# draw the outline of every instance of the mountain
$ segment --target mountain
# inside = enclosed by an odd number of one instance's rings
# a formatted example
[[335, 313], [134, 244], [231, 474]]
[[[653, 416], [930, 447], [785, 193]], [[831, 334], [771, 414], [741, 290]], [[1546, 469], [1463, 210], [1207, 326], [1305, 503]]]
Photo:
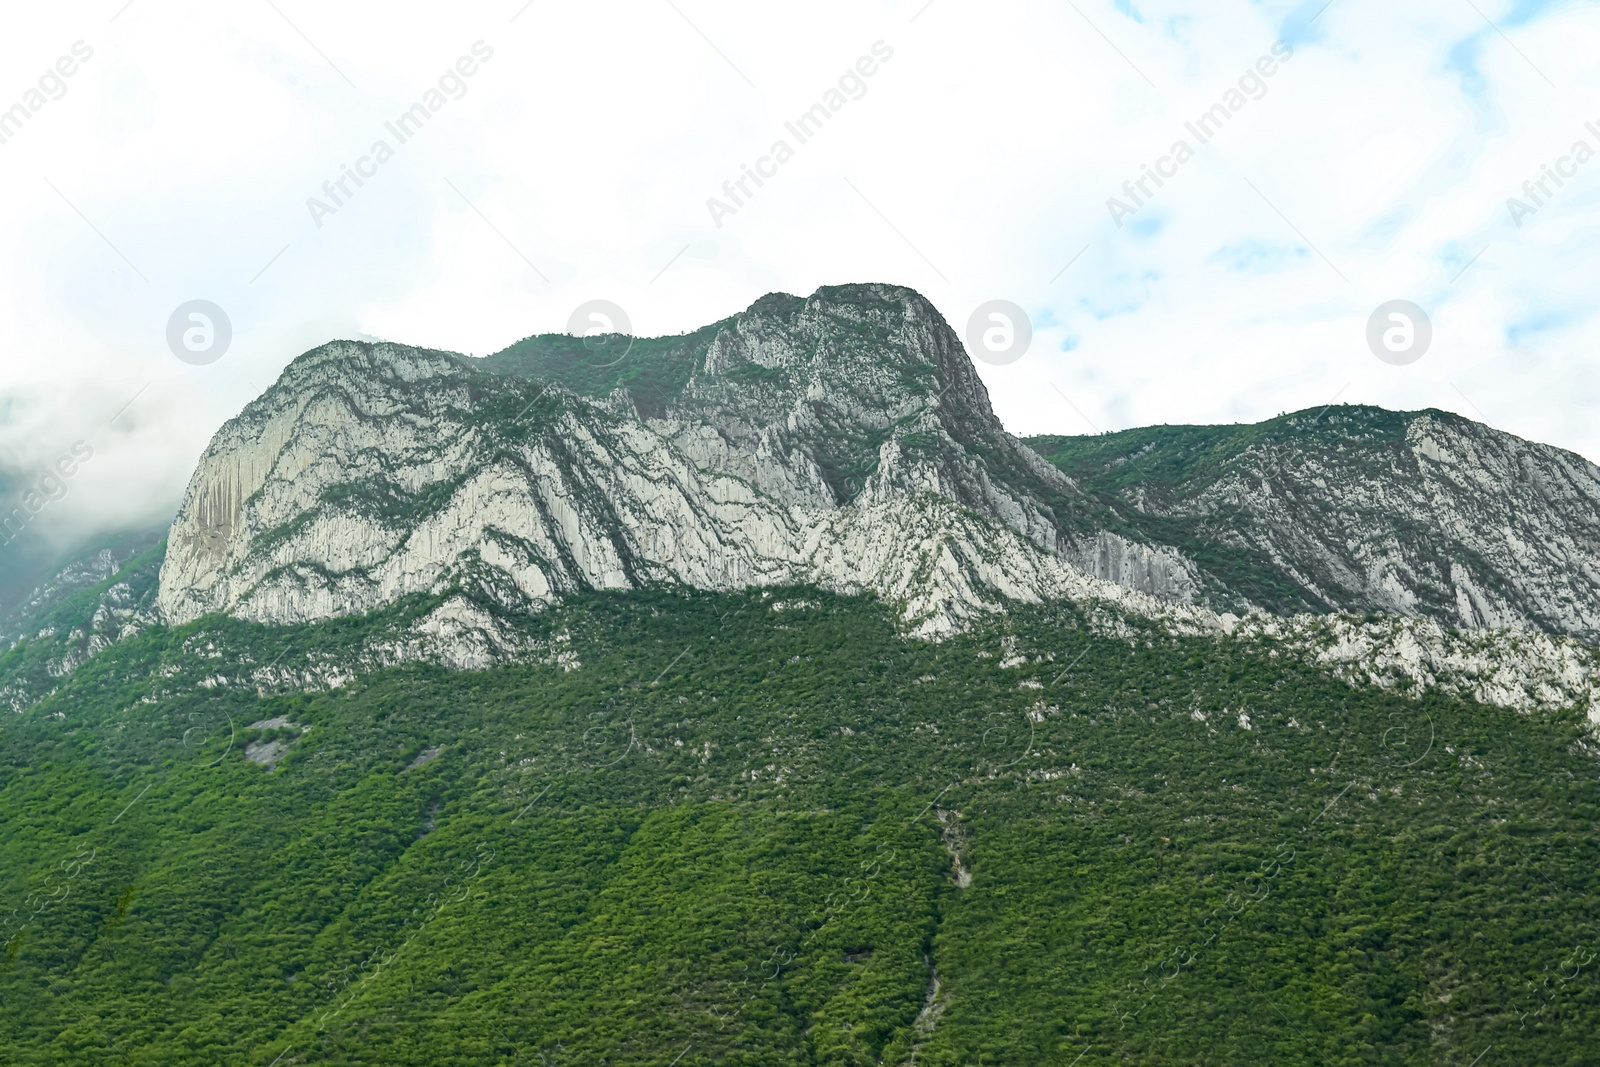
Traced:
[[[43, 571], [42, 580], [8, 610], [0, 613], [0, 646], [11, 650], [6, 669], [0, 672], [0, 708], [19, 713], [29, 709], [93, 656], [157, 622], [155, 604], [159, 569], [164, 552], [164, 540], [158, 533], [143, 531], [110, 536]], [[37, 554], [28, 562], [37, 573], [48, 556]]]
[[998, 423], [958, 340], [924, 299], [885, 285], [762, 298], [744, 313], [676, 338], [534, 336], [485, 360], [397, 345], [336, 342], [300, 357], [210, 443], [167, 538], [110, 543], [56, 570], [0, 622], [0, 892], [0, 1046], [5, 1064], [252, 1065], [757, 1065], [1600, 1064], [1595, 921], [1600, 902], [1600, 655], [1582, 598], [1595, 572], [1593, 466], [1448, 415], [1338, 406], [1243, 427], [1157, 427], [1102, 437], [1014, 439]]
[[619, 358], [607, 347], [594, 356], [575, 338], [536, 337], [482, 361], [395, 345], [334, 343], [297, 359], [272, 388], [220, 431], [199, 464], [170, 537], [160, 602], [166, 617], [182, 622], [215, 611], [270, 622], [304, 621], [372, 610], [406, 594], [460, 584], [518, 612], [578, 591], [675, 583], [713, 591], [806, 581], [841, 591], [871, 590], [898, 604], [912, 632], [937, 635], [1002, 604], [1114, 590], [1106, 580], [1155, 597], [1186, 599], [1194, 586], [1190, 568], [1168, 547], [1128, 540], [1095, 524], [1094, 506], [1071, 480], [1003, 430], [959, 341], [931, 305], [911, 291], [880, 285], [821, 289], [810, 298], [766, 296], [741, 315], [680, 338], [638, 341]]
[[716, 591], [805, 581], [843, 592], [870, 590], [898, 605], [912, 633], [942, 635], [1009, 603], [1096, 595], [1147, 611], [1193, 603], [1221, 613], [1378, 612], [1430, 617], [1457, 628], [1529, 628], [1594, 640], [1600, 633], [1600, 470], [1580, 457], [1436, 411], [1402, 414], [1345, 405], [1240, 427], [1155, 427], [1089, 438], [1016, 439], [1004, 431], [958, 339], [930, 304], [909, 289], [863, 284], [822, 289], [805, 299], [774, 293], [739, 315], [680, 337], [645, 339], [536, 336], [483, 360], [386, 344], [334, 343], [298, 358], [275, 385], [220, 431], [198, 466], [172, 534], [162, 574], [161, 611], [179, 623], [216, 610], [266, 622], [305, 621], [369, 611], [414, 592], [464, 587], [517, 614], [579, 591], [677, 584]]
[[1181, 546], [1209, 591], [1275, 612], [1376, 612], [1432, 617], [1462, 628], [1527, 627], [1600, 640], [1600, 468], [1576, 454], [1518, 438], [1453, 414], [1434, 410], [1404, 413], [1348, 404], [1241, 426], [1157, 426], [1092, 437], [1035, 437], [1027, 441], [1117, 516], [1116, 530], [1130, 538]]
[[959, 340], [928, 301], [906, 288], [859, 284], [762, 298], [743, 313], [682, 336], [661, 338], [534, 336], [484, 360], [390, 344], [332, 343], [294, 360], [276, 384], [220, 430], [200, 461], [170, 535], [160, 580], [159, 613], [178, 625], [216, 612], [275, 625], [363, 615], [420, 594], [439, 603], [363, 653], [363, 663], [425, 658], [463, 668], [558, 653], [518, 637], [524, 618], [588, 591], [675, 587], [717, 591], [798, 584], [883, 597], [912, 636], [942, 637], [1021, 604], [1071, 600], [1161, 620], [1182, 632], [1270, 633], [1316, 661], [1367, 683], [1437, 686], [1507, 706], [1561, 705], [1593, 699], [1600, 535], [1600, 474], [1582, 458], [1437, 412], [1402, 414], [1339, 406], [1242, 427], [1158, 427], [1098, 437], [1016, 439], [1004, 431]]
[[8, 646], [25, 636], [58, 629], [63, 614], [71, 614], [77, 604], [92, 601], [98, 609], [113, 587], [107, 584], [117, 576], [139, 572], [152, 602], [141, 606], [153, 607], [154, 582], [163, 553], [163, 531], [143, 530], [109, 536], [54, 560], [54, 566], [35, 568], [30, 589], [0, 612], [0, 643]]

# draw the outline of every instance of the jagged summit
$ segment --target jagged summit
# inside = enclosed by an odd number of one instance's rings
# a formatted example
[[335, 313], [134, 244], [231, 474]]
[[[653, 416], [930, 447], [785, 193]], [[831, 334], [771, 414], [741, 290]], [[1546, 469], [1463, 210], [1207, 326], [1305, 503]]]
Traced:
[[334, 342], [294, 360], [276, 384], [220, 430], [202, 459], [171, 532], [159, 607], [174, 622], [217, 611], [262, 621], [295, 622], [369, 611], [412, 593], [463, 592], [464, 602], [526, 612], [574, 591], [676, 583], [710, 590], [803, 582], [891, 599], [915, 633], [941, 634], [1006, 603], [1082, 595], [1119, 600], [1135, 611], [1386, 611], [1470, 627], [1529, 626], [1592, 638], [1600, 629], [1600, 474], [1581, 458], [1442, 413], [1338, 407], [1237, 427], [1158, 427], [1090, 438], [1034, 438], [1031, 447], [1006, 433], [960, 340], [925, 297], [899, 286], [868, 284], [824, 287], [807, 298], [769, 293], [741, 313], [689, 333], [593, 348], [569, 335], [535, 335], [483, 360], [400, 345]]
[[864, 466], [871, 466], [870, 445], [898, 420], [932, 409], [955, 437], [1003, 435], [984, 386], [961, 345], [932, 304], [913, 290], [889, 285], [861, 284], [823, 287], [807, 299], [779, 292], [766, 294], [741, 313], [684, 335], [635, 339], [619, 354], [614, 343], [594, 352], [579, 338], [561, 334], [535, 335], [482, 360], [495, 373], [560, 383], [578, 394], [598, 399], [624, 393], [643, 416], [715, 415], [732, 431], [748, 438], [748, 421], [776, 410], [806, 408], [846, 439], [834, 443]]

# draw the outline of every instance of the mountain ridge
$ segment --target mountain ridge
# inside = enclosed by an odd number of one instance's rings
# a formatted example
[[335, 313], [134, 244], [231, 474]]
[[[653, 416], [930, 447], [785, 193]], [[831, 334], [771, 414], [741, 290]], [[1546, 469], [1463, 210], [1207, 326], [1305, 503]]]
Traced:
[[[719, 591], [804, 586], [886, 599], [910, 636], [940, 639], [1022, 604], [1076, 599], [1112, 634], [1132, 615], [1155, 620], [1173, 632], [1276, 642], [1356, 684], [1442, 689], [1517, 708], [1596, 705], [1594, 615], [1582, 598], [1595, 586], [1599, 471], [1585, 459], [1450, 415], [1341, 405], [1235, 426], [1157, 426], [1086, 437], [1015, 438], [1003, 429], [959, 340], [923, 297], [891, 286], [826, 287], [809, 299], [769, 293], [747, 312], [668, 339], [536, 335], [484, 359], [387, 343], [331, 342], [294, 360], [277, 382], [219, 431], [198, 466], [164, 551], [113, 577], [103, 560], [77, 568], [101, 581], [68, 608], [0, 621], [13, 644], [37, 617], [29, 671], [6, 682], [0, 697], [20, 711], [106, 645], [154, 624], [183, 625], [214, 612], [276, 626], [382, 613], [387, 620], [347, 664], [299, 670], [305, 685], [328, 685], [388, 663], [424, 660], [463, 670], [561, 653], [528, 637], [526, 619], [579, 592], [665, 587]], [[1507, 555], [1495, 532], [1539, 529], [1554, 529], [1538, 552]], [[255, 666], [217, 678], [257, 689], [283, 674]], [[1523, 489], [1495, 497], [1485, 487], [1517, 476]], [[67, 569], [55, 581], [65, 592], [84, 584]]]
[[1028, 440], [1114, 507], [1132, 531], [1187, 538], [1201, 547], [1246, 559], [1279, 588], [1251, 598], [1272, 612], [1374, 611], [1431, 617], [1466, 628], [1524, 626], [1596, 640], [1600, 620], [1600, 468], [1576, 453], [1521, 439], [1437, 408], [1398, 413], [1366, 405], [1340, 405], [1237, 426], [1158, 426], [1090, 438], [1035, 437]]
[[845, 592], [868, 588], [901, 603], [912, 632], [937, 636], [1004, 605], [1067, 595], [1101, 595], [1149, 612], [1195, 604], [1218, 614], [1391, 611], [1469, 628], [1529, 627], [1594, 640], [1600, 635], [1600, 469], [1580, 457], [1441, 413], [1340, 406], [1237, 427], [1151, 427], [1091, 438], [1016, 438], [1004, 430], [959, 339], [924, 297], [890, 285], [826, 286], [807, 298], [769, 293], [744, 312], [675, 337], [586, 339], [537, 334], [483, 359], [383, 343], [332, 342], [293, 361], [279, 381], [218, 433], [199, 465], [176, 522], [162, 582], [161, 609], [177, 621], [215, 609], [284, 622], [363, 610], [471, 574], [511, 610], [533, 609], [568, 591], [676, 581], [711, 590], [810, 581]]
[[[0, 941], [0, 1045], [17, 1064], [415, 1064], [694, 1063], [767, 1064], [1464, 1063], [1491, 1045], [1506, 1062], [1593, 1062], [1600, 993], [1580, 976], [1596, 903], [1600, 652], [1547, 619], [1460, 627], [1446, 611], [1308, 611], [1318, 590], [1354, 600], [1313, 567], [1374, 515], [1404, 518], [1424, 477], [1430, 516], [1489, 506], [1474, 461], [1510, 444], [1485, 429], [1372, 413], [1401, 432], [1363, 437], [1348, 411], [1294, 425], [1039, 442], [1054, 463], [1003, 431], [980, 386], [936, 377], [972, 372], [947, 326], [897, 289], [768, 303], [766, 312], [596, 368], [578, 339], [534, 340], [512, 367], [554, 366], [529, 378], [435, 350], [339, 342], [314, 350], [216, 436], [166, 542], [96, 554], [58, 574], [2, 620], [0, 758]], [[1529, 496], [1508, 501], [1583, 540], [1583, 495], [1568, 499], [1539, 454], [1528, 458]], [[1444, 533], [1391, 541], [1421, 591]], [[1539, 598], [1548, 557], [1484, 558]]]

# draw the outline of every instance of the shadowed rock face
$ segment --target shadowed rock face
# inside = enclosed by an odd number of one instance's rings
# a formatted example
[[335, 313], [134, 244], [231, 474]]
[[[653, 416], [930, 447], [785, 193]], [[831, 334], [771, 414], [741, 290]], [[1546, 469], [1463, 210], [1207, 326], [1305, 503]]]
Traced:
[[1029, 442], [1077, 480], [1087, 494], [1115, 511], [1127, 536], [1183, 543], [1212, 599], [1233, 598], [1277, 613], [1346, 611], [1425, 616], [1462, 628], [1530, 627], [1592, 640], [1600, 638], [1600, 468], [1571, 452], [1527, 441], [1440, 410], [1405, 413], [1352, 405], [1290, 415], [1252, 426], [1150, 427], [1092, 438], [1034, 438]]
[[[172, 622], [219, 610], [258, 621], [295, 622], [368, 611], [409, 593], [459, 591], [508, 611], [529, 611], [572, 591], [676, 583], [715, 590], [810, 581], [840, 591], [872, 590], [898, 604], [911, 631], [935, 636], [1007, 601], [1093, 595], [1152, 613], [1203, 600], [1219, 608], [1324, 611], [1348, 608], [1459, 616], [1465, 625], [1532, 624], [1570, 633], [1593, 633], [1597, 480], [1590, 464], [1436, 412], [1411, 417], [1387, 464], [1346, 465], [1357, 438], [1327, 418], [1266, 445], [1249, 438], [1213, 446], [1207, 476], [1122, 483], [1103, 474], [1129, 466], [1103, 447], [1118, 436], [1038, 441], [1055, 465], [1004, 432], [959, 340], [927, 300], [902, 287], [858, 285], [763, 297], [743, 313], [686, 335], [588, 346], [575, 337], [536, 336], [484, 360], [396, 345], [335, 342], [296, 359], [275, 385], [219, 431], [201, 461], [170, 535], [158, 604]], [[1386, 529], [1424, 522], [1454, 538], [1424, 559], [1403, 536], [1384, 550]], [[1492, 527], [1510, 507], [1522, 525], [1514, 543]], [[1501, 483], [1521, 477], [1532, 495], [1506, 504]], [[1557, 582], [1562, 558], [1590, 585]], [[1587, 609], [1562, 604], [1591, 589]]]

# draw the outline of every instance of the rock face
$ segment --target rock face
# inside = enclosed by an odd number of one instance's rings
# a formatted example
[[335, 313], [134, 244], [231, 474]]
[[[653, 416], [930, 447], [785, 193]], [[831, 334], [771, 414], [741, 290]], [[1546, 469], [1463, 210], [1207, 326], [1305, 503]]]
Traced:
[[1005, 433], [959, 340], [929, 303], [908, 289], [862, 284], [763, 298], [739, 315], [677, 338], [535, 336], [485, 360], [397, 345], [335, 342], [294, 360], [277, 383], [216, 434], [190, 484], [161, 568], [159, 608], [174, 623], [217, 611], [268, 623], [301, 622], [370, 611], [411, 593], [461, 593], [450, 617], [472, 615], [465, 603], [524, 613], [575, 591], [677, 583], [713, 591], [798, 582], [877, 594], [897, 604], [911, 632], [935, 636], [1008, 602], [1096, 596], [1135, 611], [1220, 629], [1223, 608], [1242, 615], [1380, 611], [1464, 627], [1531, 627], [1592, 640], [1600, 633], [1600, 471], [1578, 457], [1439, 412], [1403, 414], [1346, 406], [1249, 427], [1159, 427], [1091, 438], [1037, 438], [1032, 448]]
[[0, 654], [27, 645], [0, 676], [0, 708], [24, 712], [97, 653], [156, 622], [157, 573], [161, 559], [159, 537], [145, 532], [119, 536], [55, 570], [0, 621]]
[[1153, 607], [1156, 597], [1186, 598], [1195, 587], [1190, 568], [1175, 551], [1094, 528], [1076, 510], [1093, 506], [1067, 477], [1004, 432], [959, 341], [931, 305], [911, 291], [880, 285], [821, 289], [809, 299], [770, 295], [739, 316], [684, 337], [586, 347], [572, 338], [534, 338], [485, 361], [388, 344], [333, 343], [297, 359], [275, 385], [218, 433], [200, 462], [173, 528], [161, 577], [160, 608], [176, 623], [216, 610], [263, 622], [297, 622], [368, 611], [407, 594], [461, 588], [511, 610], [529, 610], [572, 591], [676, 583], [714, 590], [805, 581], [844, 591], [872, 590], [897, 603], [914, 632], [935, 635], [1003, 602], [1095, 593]]
[[[149, 580], [159, 563], [159, 556], [147, 563], [143, 558], [157, 543], [160, 536], [148, 533], [117, 538], [111, 544], [98, 546], [57, 568], [0, 617], [0, 648], [14, 647], [18, 640], [43, 632], [52, 634], [63, 627], [60, 610], [76, 595], [94, 596], [95, 606], [81, 605], [76, 613], [69, 613], [74, 626], [85, 616], [127, 619], [134, 609], [129, 606], [141, 600], [153, 584]], [[114, 586], [109, 581], [133, 563], [137, 564], [139, 573]]]
[[1030, 441], [1112, 511], [1125, 535], [1182, 544], [1210, 598], [1276, 612], [1370, 612], [1427, 617], [1464, 629], [1530, 628], [1600, 640], [1600, 468], [1572, 453], [1521, 439], [1452, 414], [1434, 410], [1405, 413], [1352, 405], [1299, 413], [1256, 425], [1223, 427], [1150, 427], [1094, 438], [1035, 438]]

